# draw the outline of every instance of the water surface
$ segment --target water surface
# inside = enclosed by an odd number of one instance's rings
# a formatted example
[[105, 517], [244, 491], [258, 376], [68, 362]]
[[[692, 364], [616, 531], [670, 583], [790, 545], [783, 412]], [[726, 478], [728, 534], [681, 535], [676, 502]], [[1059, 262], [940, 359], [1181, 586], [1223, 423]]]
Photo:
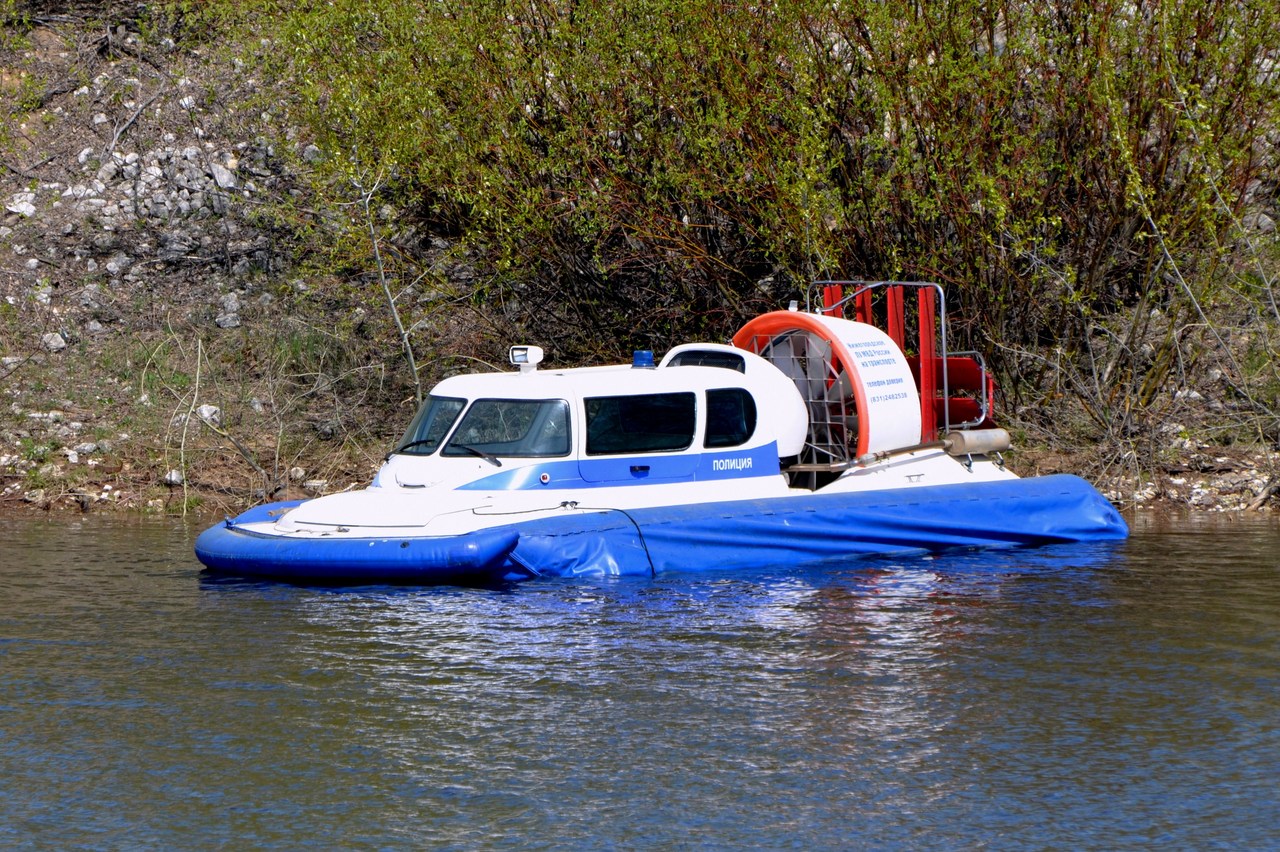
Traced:
[[814, 568], [675, 575], [649, 580], [541, 580], [498, 590], [370, 588], [340, 591], [207, 581], [190, 552], [196, 530], [171, 521], [0, 519], [0, 847], [22, 849], [797, 848], [1275, 848], [1280, 834], [1280, 525], [1273, 520], [1137, 518], [1130, 542], [833, 564]]

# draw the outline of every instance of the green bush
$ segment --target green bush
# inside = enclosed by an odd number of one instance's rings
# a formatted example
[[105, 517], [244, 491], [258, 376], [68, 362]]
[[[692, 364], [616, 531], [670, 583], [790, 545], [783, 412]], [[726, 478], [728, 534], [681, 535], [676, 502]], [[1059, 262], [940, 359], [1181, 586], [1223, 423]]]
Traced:
[[[1270, 5], [1239, 0], [1189, 0], [1180, 4], [980, 2], [780, 2], [740, 5], [716, 0], [405, 2], [401, 0], [260, 0], [212, 7], [269, 38], [264, 56], [292, 113], [324, 150], [327, 185], [352, 198], [373, 190], [405, 218], [362, 230], [372, 236], [408, 229], [454, 238], [480, 272], [464, 294], [507, 334], [527, 326], [563, 358], [609, 355], [696, 335], [726, 336], [745, 315], [806, 293], [808, 281], [825, 276], [931, 279], [948, 286], [956, 343], [987, 350], [1016, 394], [1020, 353], [1052, 346], [1103, 392], [1103, 377], [1128, 376], [1125, 397], [1149, 403], [1165, 376], [1144, 376], [1130, 330], [1111, 331], [1099, 318], [1156, 309], [1188, 318], [1220, 296], [1247, 191], [1275, 192], [1280, 32]], [[1103, 372], [1089, 362], [1102, 332], [1118, 340]], [[407, 243], [388, 264], [421, 262]]]
[[[1153, 253], [1143, 242], [1141, 191], [1157, 224], [1176, 242], [1218, 221], [1206, 181], [1235, 198], [1262, 164], [1251, 153], [1260, 133], [1274, 126], [1276, 75], [1264, 62], [1280, 47], [1280, 33], [1258, 4], [1204, 0], [1148, 10], [1120, 4], [854, 3], [787, 2], [744, 7], [711, 0], [631, 0], [593, 4], [532, 2], [452, 4], [340, 0], [289, 5], [276, 33], [300, 110], [340, 168], [374, 168], [394, 177], [394, 188], [427, 221], [465, 234], [492, 253], [513, 282], [554, 274], [586, 289], [609, 279], [647, 281], [689, 291], [710, 285], [736, 293], [774, 266], [802, 280], [818, 274], [929, 274], [1001, 290], [1007, 278], [1065, 279], [1081, 298], [1107, 300], [1141, 293]], [[617, 295], [612, 281], [598, 295]]]

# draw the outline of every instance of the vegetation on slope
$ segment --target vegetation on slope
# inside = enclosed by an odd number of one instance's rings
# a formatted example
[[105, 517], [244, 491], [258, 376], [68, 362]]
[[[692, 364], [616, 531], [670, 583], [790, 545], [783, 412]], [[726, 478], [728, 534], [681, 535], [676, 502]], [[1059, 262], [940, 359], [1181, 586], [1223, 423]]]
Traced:
[[[556, 340], [569, 358], [729, 329], [745, 315], [804, 291], [808, 281], [828, 277], [926, 279], [947, 285], [962, 337], [995, 358], [1011, 400], [1025, 406], [1061, 385], [1082, 400], [1093, 426], [1130, 432], [1178, 386], [1177, 375], [1206, 348], [1222, 349], [1220, 368], [1249, 412], [1252, 436], [1279, 439], [1270, 337], [1277, 321], [1274, 241], [1255, 227], [1275, 212], [1280, 98], [1280, 25], [1268, 4], [1223, 0], [1180, 3], [860, 2], [725, 3], [720, 0], [617, 0], [610, 2], [405, 3], [388, 0], [263, 3], [274, 70], [289, 87], [294, 118], [316, 134], [334, 178], [360, 195], [374, 190], [427, 232], [454, 236], [485, 259], [488, 274], [464, 295]], [[1265, 330], [1264, 340], [1241, 348], [1227, 338], [1242, 326]], [[412, 252], [396, 257], [401, 279], [421, 273]], [[659, 339], [636, 342], [635, 329], [650, 329]]]
[[[335, 393], [356, 376], [380, 376], [348, 392], [381, 413], [459, 363], [447, 355], [490, 358], [514, 338], [544, 344], [558, 363], [596, 360], [694, 337], [726, 338], [749, 314], [812, 296], [810, 281], [828, 277], [927, 279], [947, 286], [955, 346], [980, 349], [996, 368], [1008, 420], [1033, 442], [1067, 451], [1103, 448], [1090, 475], [1147, 474], [1191, 443], [1273, 445], [1280, 439], [1276, 222], [1280, 127], [1280, 29], [1271, 5], [1242, 0], [1189, 0], [1185, 3], [851, 2], [796, 0], [751, 5], [702, 0], [403, 2], [388, 0], [209, 0], [155, 5], [82, 3], [76, 13], [109, 36], [128, 25], [139, 57], [156, 64], [152, 46], [171, 38], [178, 48], [158, 61], [179, 64], [217, 51], [256, 82], [244, 88], [207, 80], [204, 102], [244, 117], [293, 188], [255, 206], [252, 218], [282, 254], [238, 290], [271, 293], [287, 321], [258, 328], [282, 342], [252, 359], [291, 401]], [[11, 38], [65, 13], [64, 4], [0, 0]], [[14, 119], [37, 112], [54, 90], [34, 83], [3, 91]], [[250, 348], [247, 328], [239, 344], [214, 335], [202, 355], [229, 365]], [[321, 367], [292, 366], [285, 351], [300, 339], [319, 343]], [[327, 423], [351, 419], [336, 401]], [[292, 288], [271, 265], [287, 261]], [[390, 353], [390, 375], [370, 352]]]

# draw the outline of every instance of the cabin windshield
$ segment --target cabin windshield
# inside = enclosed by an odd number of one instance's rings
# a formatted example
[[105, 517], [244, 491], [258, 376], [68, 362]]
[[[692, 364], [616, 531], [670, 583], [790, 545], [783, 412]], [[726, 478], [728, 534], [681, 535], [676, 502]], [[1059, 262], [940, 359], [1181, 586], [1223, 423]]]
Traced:
[[416, 414], [394, 452], [412, 455], [429, 455], [435, 452], [467, 403], [465, 399], [430, 396]]
[[442, 456], [461, 456], [481, 453], [497, 457], [555, 457], [568, 455], [570, 451], [569, 407], [566, 400], [532, 400], [480, 399], [473, 403], [442, 452]]

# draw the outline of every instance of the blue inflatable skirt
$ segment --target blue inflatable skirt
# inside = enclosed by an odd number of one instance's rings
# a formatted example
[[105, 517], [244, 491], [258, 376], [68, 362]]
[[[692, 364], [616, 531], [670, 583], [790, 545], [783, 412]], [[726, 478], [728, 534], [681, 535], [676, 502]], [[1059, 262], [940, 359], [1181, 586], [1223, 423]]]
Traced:
[[578, 509], [593, 510], [507, 525], [451, 537], [365, 538], [291, 538], [254, 534], [237, 525], [265, 519], [297, 503], [259, 507], [203, 533], [196, 542], [196, 555], [213, 573], [311, 583], [486, 583], [530, 578], [604, 575], [645, 576], [674, 571], [725, 570], [793, 564], [877, 554], [943, 551], [949, 549], [1113, 540], [1126, 538], [1129, 529], [1115, 508], [1086, 481], [1068, 474], [1006, 481], [839, 494], [823, 494], [630, 510], [580, 504]]

